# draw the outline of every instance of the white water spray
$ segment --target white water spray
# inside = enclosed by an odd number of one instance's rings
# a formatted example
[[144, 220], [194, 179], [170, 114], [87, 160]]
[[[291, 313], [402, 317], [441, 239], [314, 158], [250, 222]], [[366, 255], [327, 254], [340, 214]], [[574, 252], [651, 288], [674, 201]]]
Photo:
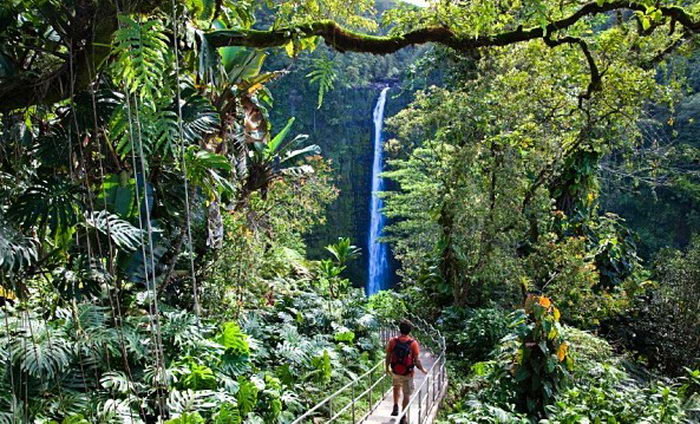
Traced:
[[372, 173], [372, 185], [370, 215], [370, 225], [368, 246], [369, 256], [369, 276], [366, 290], [367, 296], [388, 288], [389, 278], [388, 254], [386, 244], [379, 241], [385, 224], [385, 218], [381, 212], [383, 201], [377, 194], [383, 190], [383, 179], [381, 175], [383, 168], [383, 154], [382, 135], [384, 112], [388, 87], [384, 87], [380, 94], [373, 112], [374, 134], [373, 147], [374, 151]]

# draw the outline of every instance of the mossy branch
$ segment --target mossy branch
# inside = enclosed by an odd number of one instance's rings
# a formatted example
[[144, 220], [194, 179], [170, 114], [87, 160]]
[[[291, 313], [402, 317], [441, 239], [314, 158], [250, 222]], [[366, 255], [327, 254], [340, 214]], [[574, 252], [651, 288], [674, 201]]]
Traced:
[[[621, 1], [612, 1], [601, 4], [594, 2], [588, 3], [566, 18], [554, 21], [544, 27], [520, 28], [493, 35], [484, 35], [472, 37], [461, 37], [446, 27], [438, 26], [422, 28], [397, 36], [375, 36], [353, 31], [342, 27], [333, 21], [319, 21], [287, 28], [266, 31], [256, 30], [220, 30], [207, 34], [208, 41], [216, 47], [229, 46], [244, 46], [262, 48], [282, 46], [297, 38], [316, 36], [322, 37], [329, 46], [341, 52], [351, 51], [378, 54], [389, 54], [409, 46], [430, 43], [439, 43], [460, 51], [468, 51], [485, 47], [503, 46], [536, 39], [542, 39], [572, 26], [582, 19], [598, 14], [619, 10], [628, 10], [646, 12], [648, 7], [639, 2]], [[684, 8], [673, 6], [659, 8], [662, 15], [683, 26], [688, 31], [695, 33], [700, 32], [700, 21], [696, 21]]]
[[[572, 26], [582, 19], [598, 14], [621, 10], [631, 10], [646, 13], [648, 7], [639, 1], [611, 1], [587, 3], [567, 17], [550, 23], [543, 27], [519, 28], [496, 34], [471, 37], [460, 36], [447, 27], [437, 26], [417, 29], [401, 35], [391, 36], [374, 36], [346, 29], [332, 21], [319, 21], [286, 28], [266, 31], [258, 30], [226, 30], [214, 31], [206, 35], [209, 42], [215, 47], [232, 46], [242, 46], [264, 48], [283, 46], [295, 39], [314, 36], [322, 37], [329, 46], [341, 52], [361, 52], [377, 54], [389, 54], [409, 46], [430, 43], [438, 43], [460, 51], [466, 52], [481, 48], [503, 46], [539, 39], [551, 42], [557, 39], [554, 35]], [[108, 55], [108, 49], [103, 47], [110, 38], [109, 32], [116, 29], [116, 15], [112, 7], [105, 6], [100, 13], [91, 14], [95, 20], [85, 25], [97, 28], [99, 45], [94, 46], [90, 43], [78, 50], [60, 66], [38, 77], [19, 74], [13, 78], [0, 81], [0, 112], [16, 109], [42, 103], [48, 104], [69, 98], [71, 91], [66, 88], [71, 86], [77, 91], [86, 87], [94, 73], [88, 71]], [[680, 25], [686, 34], [693, 36], [700, 31], [700, 22], [683, 8], [675, 6], [660, 6], [659, 10], [663, 16], [671, 20], [673, 26]], [[600, 88], [599, 76], [587, 45], [582, 40], [565, 37], [558, 38], [579, 45], [588, 60], [592, 75], [591, 85], [587, 95]], [[136, 1], [141, 8], [157, 6], [159, 0]], [[681, 43], [674, 43], [660, 57], [666, 56]], [[556, 45], [563, 43], [555, 41]]]

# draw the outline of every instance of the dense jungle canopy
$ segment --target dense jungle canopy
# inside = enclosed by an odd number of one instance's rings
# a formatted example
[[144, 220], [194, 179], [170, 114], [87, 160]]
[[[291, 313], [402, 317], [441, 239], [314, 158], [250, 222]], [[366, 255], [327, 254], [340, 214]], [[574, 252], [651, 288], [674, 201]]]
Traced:
[[[380, 329], [410, 315], [432, 323], [444, 337], [450, 385], [435, 422], [445, 423], [700, 423], [700, 2], [693, 0], [413, 0], [3, 0], [0, 4], [0, 423], [289, 423], [384, 359]], [[380, 197], [392, 287], [366, 296], [372, 196]], [[385, 191], [373, 193], [372, 113], [380, 93], [386, 93], [384, 141], [379, 147]], [[372, 408], [371, 396], [352, 403], [362, 412]], [[354, 422], [341, 412], [336, 422]]]

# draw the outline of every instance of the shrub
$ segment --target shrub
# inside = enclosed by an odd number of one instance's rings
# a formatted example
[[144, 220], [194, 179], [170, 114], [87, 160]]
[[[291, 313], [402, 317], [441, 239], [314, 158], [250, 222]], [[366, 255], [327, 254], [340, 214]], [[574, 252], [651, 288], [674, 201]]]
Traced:
[[[632, 378], [618, 364], [624, 364], [620, 357], [615, 356], [611, 347], [606, 341], [587, 332], [558, 324], [556, 308], [545, 298], [532, 296], [528, 300], [525, 311], [515, 311], [516, 320], [511, 334], [504, 339], [499, 349], [491, 355], [492, 359], [474, 364], [469, 375], [458, 375], [452, 380], [443, 422], [454, 424], [507, 423], [571, 424], [594, 423], [637, 424], [642, 423], [669, 424], [698, 421], [691, 411], [700, 405], [700, 371], [687, 370], [684, 378], [678, 381], [665, 381], [646, 384]], [[569, 346], [562, 361], [555, 346]], [[544, 387], [544, 381], [555, 389], [548, 397]], [[574, 357], [577, 365], [569, 379], [569, 373]]]
[[560, 322], [560, 313], [548, 297], [531, 295], [526, 299], [525, 309], [515, 313], [516, 318], [513, 324], [513, 332], [510, 337], [510, 342], [501, 354], [501, 360], [512, 362], [507, 369], [513, 377], [517, 396], [516, 403], [518, 410], [540, 417], [544, 411], [544, 407], [552, 402], [554, 395], [566, 385], [570, 379], [569, 371], [573, 369], [573, 361], [568, 351], [569, 345], [564, 339]]
[[471, 401], [468, 403], [469, 411], [453, 414], [448, 417], [448, 422], [456, 424], [531, 424], [531, 422], [525, 415], [496, 406], [476, 401]]
[[535, 253], [527, 260], [533, 280], [539, 283], [538, 288], [542, 293], [555, 301], [560, 309], [566, 322], [575, 326], [588, 329], [597, 328], [602, 321], [618, 312], [625, 299], [624, 293], [619, 286], [609, 287], [601, 285], [600, 276], [594, 252], [590, 251], [589, 240], [581, 236], [558, 239], [555, 234], [550, 233], [543, 237]]
[[612, 324], [614, 335], [622, 340], [630, 348], [638, 352], [648, 361], [648, 365], [674, 375], [681, 375], [686, 367], [695, 368], [700, 366], [700, 237], [696, 236], [686, 251], [666, 250], [656, 259], [655, 276], [659, 283], [648, 286], [645, 294], [636, 298], [634, 302], [625, 315], [620, 317], [618, 322]]
[[542, 421], [543, 424], [575, 424], [589, 422], [595, 423], [602, 422], [625, 424], [644, 423], [672, 424], [684, 422], [685, 413], [682, 400], [676, 388], [661, 383], [640, 387], [633, 384], [624, 372], [607, 365], [599, 367], [595, 376], [588, 384], [575, 386], [561, 393], [556, 402], [546, 408], [548, 419]]
[[398, 319], [404, 318], [408, 311], [408, 309], [401, 295], [394, 291], [390, 290], [384, 290], [370, 296], [368, 302], [368, 309], [379, 318], [389, 321], [394, 321]]
[[445, 332], [448, 339], [449, 353], [455, 357], [472, 362], [477, 362], [486, 360], [491, 352], [496, 348], [500, 340], [508, 334], [510, 321], [506, 312], [500, 309], [491, 308], [467, 310], [466, 318], [457, 324], [460, 328], [456, 331]]
[[590, 333], [570, 326], [562, 326], [562, 333], [564, 337], [570, 345], [569, 353], [577, 365], [574, 370], [577, 377], [586, 373], [591, 369], [599, 366], [602, 364], [609, 364], [616, 362], [614, 359], [612, 346], [605, 340]]

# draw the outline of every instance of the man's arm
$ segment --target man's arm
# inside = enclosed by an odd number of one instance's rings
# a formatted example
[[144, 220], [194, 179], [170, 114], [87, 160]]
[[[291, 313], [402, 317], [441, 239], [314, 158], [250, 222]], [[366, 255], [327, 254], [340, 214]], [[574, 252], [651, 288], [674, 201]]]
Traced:
[[420, 349], [417, 341], [415, 341], [412, 345], [412, 353], [414, 357], [414, 363], [415, 367], [425, 374], [427, 374], [427, 372], [423, 366], [420, 357]]
[[392, 343], [393, 340], [389, 340], [386, 347], [385, 364], [386, 373], [387, 372], [391, 372], [390, 366], [391, 360], [391, 353], [393, 348]]

